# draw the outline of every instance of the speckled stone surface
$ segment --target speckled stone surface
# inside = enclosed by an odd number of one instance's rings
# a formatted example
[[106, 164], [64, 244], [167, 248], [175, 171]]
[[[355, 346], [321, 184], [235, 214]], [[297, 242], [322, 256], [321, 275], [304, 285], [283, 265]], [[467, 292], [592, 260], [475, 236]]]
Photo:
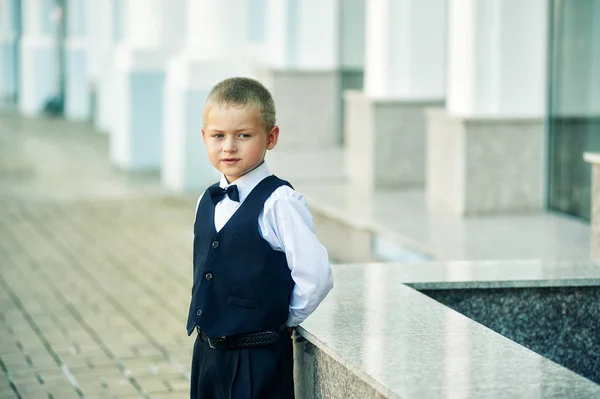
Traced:
[[542, 210], [544, 194], [543, 187], [544, 172], [543, 168], [544, 140], [543, 120], [539, 119], [462, 118], [449, 114], [445, 109], [432, 109], [428, 114], [429, 121], [427, 135], [427, 197], [430, 208], [438, 213], [460, 214], [465, 215]]
[[304, 363], [314, 365], [305, 369], [312, 377], [302, 377], [310, 392], [326, 392], [332, 395], [323, 397], [352, 397], [351, 393], [336, 396], [330, 392], [347, 392], [350, 372], [367, 385], [363, 398], [378, 393], [390, 398], [445, 398], [462, 397], [485, 398], [512, 398], [551, 397], [600, 398], [600, 385], [546, 358], [416, 290], [407, 284], [434, 289], [451, 288], [454, 283], [460, 288], [507, 287], [600, 286], [600, 262], [576, 262], [548, 263], [532, 261], [509, 262], [470, 262], [430, 263], [409, 265], [395, 264], [371, 264], [333, 265], [335, 288], [316, 311], [303, 324], [299, 331], [314, 347], [310, 356], [305, 354]]
[[346, 155], [345, 160], [346, 175], [362, 190], [369, 191], [375, 187], [387, 190], [395, 188], [423, 187], [425, 180], [425, 163], [427, 128], [426, 109], [433, 107], [442, 107], [444, 103], [442, 99], [412, 101], [396, 99], [373, 98], [360, 91], [345, 91], [344, 96], [346, 113], [344, 134]]
[[377, 263], [362, 265], [345, 265], [343, 278], [359, 278], [365, 267], [371, 272], [381, 273], [395, 285], [406, 284], [418, 289], [465, 288], [524, 287], [561, 286], [600, 286], [600, 261], [566, 261], [554, 262], [534, 260], [513, 260], [511, 261], [464, 261], [415, 263], [411, 264]]
[[296, 399], [382, 399], [391, 396], [384, 387], [379, 386], [374, 388], [375, 383], [371, 381], [372, 386], [366, 382], [358, 375], [332, 357], [327, 354], [305, 339], [303, 343], [296, 344], [295, 353], [295, 373]]
[[[472, 261], [492, 260], [541, 259], [547, 261], [582, 259], [590, 259], [590, 224], [584, 221], [545, 211], [517, 214], [492, 215], [467, 217], [434, 214], [428, 210], [425, 191], [420, 189], [365, 192], [346, 182], [334, 181], [328, 177], [333, 173], [325, 157], [322, 162], [313, 162], [315, 156], [310, 155], [311, 165], [297, 165], [295, 174], [287, 175], [297, 189], [305, 195], [313, 212], [319, 212], [322, 218], [335, 219], [350, 227], [367, 230], [374, 237], [384, 237], [412, 251], [426, 254], [439, 261], [467, 260]], [[272, 161], [285, 159], [286, 154], [282, 150], [275, 159], [269, 153], [269, 165], [276, 174], [285, 175], [278, 170], [289, 171], [291, 167], [280, 167], [281, 163]], [[325, 176], [322, 180], [301, 178], [300, 174], [308, 170], [316, 177], [320, 172]], [[350, 246], [346, 251], [353, 251]]]
[[422, 292], [457, 311], [547, 358], [572, 370], [600, 384], [600, 286], [559, 288], [555, 287], [534, 288], [426, 290]]

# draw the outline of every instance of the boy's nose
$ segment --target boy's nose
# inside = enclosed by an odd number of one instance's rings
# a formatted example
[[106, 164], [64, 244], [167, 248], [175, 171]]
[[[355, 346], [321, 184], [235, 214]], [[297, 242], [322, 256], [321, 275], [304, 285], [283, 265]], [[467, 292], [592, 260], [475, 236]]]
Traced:
[[223, 148], [225, 152], [235, 152], [236, 150], [236, 148], [234, 140], [230, 139], [229, 139], [227, 140], [226, 140]]

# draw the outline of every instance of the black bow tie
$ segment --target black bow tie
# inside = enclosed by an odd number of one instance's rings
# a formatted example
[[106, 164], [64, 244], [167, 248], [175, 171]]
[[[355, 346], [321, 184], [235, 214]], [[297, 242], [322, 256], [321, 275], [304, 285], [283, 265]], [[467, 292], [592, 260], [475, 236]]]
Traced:
[[220, 187], [213, 187], [209, 188], [209, 193], [212, 200], [215, 205], [221, 201], [226, 195], [233, 201], [239, 202], [239, 196], [238, 187], [235, 185], [230, 185], [228, 188], [224, 189]]

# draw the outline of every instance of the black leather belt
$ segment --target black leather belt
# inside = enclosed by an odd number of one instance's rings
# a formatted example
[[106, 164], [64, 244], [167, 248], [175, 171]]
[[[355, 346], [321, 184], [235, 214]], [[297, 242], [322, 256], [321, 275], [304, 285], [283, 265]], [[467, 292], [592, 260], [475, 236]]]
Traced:
[[265, 331], [253, 333], [235, 335], [212, 338], [208, 337], [198, 326], [196, 327], [201, 340], [208, 343], [211, 348], [216, 349], [235, 349], [267, 346], [274, 343], [279, 339], [280, 333], [286, 329], [286, 325], [282, 325], [277, 331]]

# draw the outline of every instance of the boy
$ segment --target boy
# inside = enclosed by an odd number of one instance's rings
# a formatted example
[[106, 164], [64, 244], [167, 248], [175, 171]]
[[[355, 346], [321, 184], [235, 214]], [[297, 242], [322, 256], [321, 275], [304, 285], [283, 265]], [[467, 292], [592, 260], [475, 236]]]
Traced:
[[210, 186], [198, 200], [194, 230], [194, 281], [187, 325], [188, 335], [196, 329], [198, 333], [193, 352], [190, 395], [192, 399], [269, 399], [294, 398], [292, 329], [311, 314], [332, 288], [333, 281], [326, 251], [315, 236], [311, 216], [304, 198], [286, 182], [270, 174], [264, 161], [265, 153], [276, 146], [280, 130], [275, 124], [275, 107], [269, 91], [257, 81], [247, 78], [231, 78], [218, 83], [211, 91], [206, 101], [202, 134], [210, 162], [222, 175], [220, 183]]

